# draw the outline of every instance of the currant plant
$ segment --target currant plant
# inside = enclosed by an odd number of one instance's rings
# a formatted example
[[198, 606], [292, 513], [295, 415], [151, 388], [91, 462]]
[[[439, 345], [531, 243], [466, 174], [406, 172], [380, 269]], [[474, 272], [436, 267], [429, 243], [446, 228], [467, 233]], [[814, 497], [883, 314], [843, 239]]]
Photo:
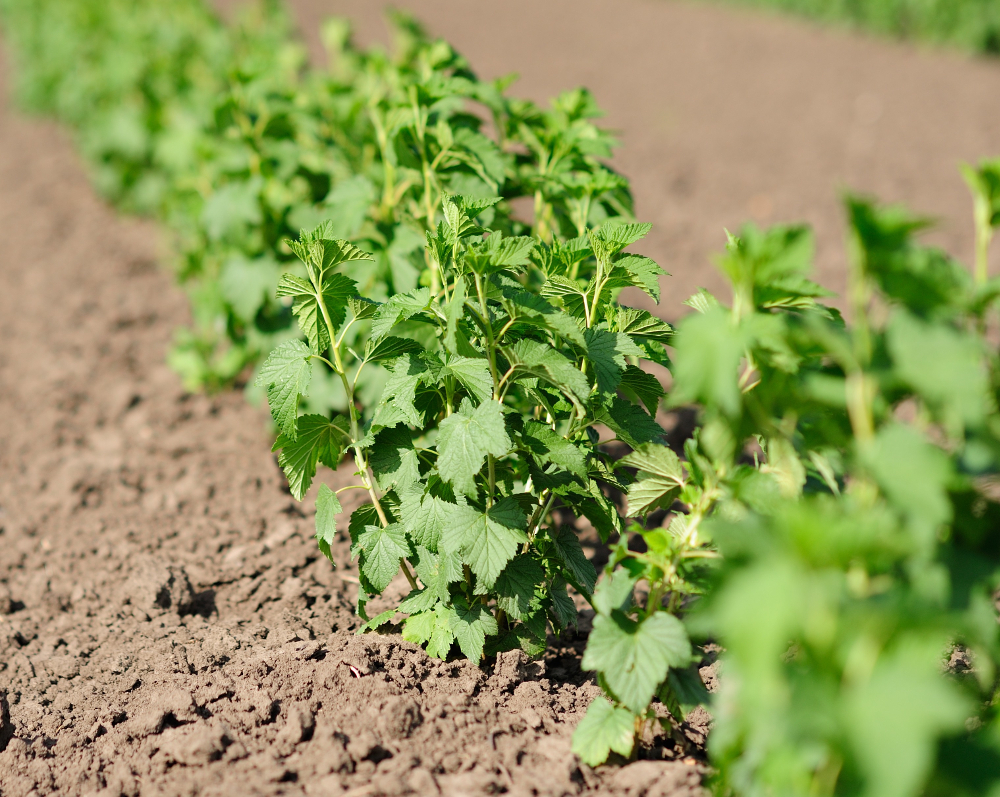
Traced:
[[[283, 343], [266, 360], [259, 375], [280, 433], [275, 445], [294, 496], [302, 498], [314, 479], [318, 462], [334, 468], [344, 451], [352, 454], [360, 484], [371, 500], [353, 513], [349, 526], [353, 556], [359, 559], [361, 586], [358, 609], [367, 629], [376, 629], [403, 613], [403, 636], [444, 658], [456, 642], [464, 655], [477, 664], [486, 653], [518, 646], [534, 654], [544, 649], [546, 630], [575, 623], [576, 610], [567, 587], [590, 599], [597, 576], [566, 517], [587, 517], [603, 541], [622, 530], [621, 517], [604, 490], [624, 485], [603, 445], [616, 439], [636, 448], [664, 434], [653, 416], [664, 391], [655, 377], [638, 367], [643, 360], [663, 364], [671, 327], [645, 311], [618, 306], [614, 297], [623, 286], [637, 286], [658, 297], [648, 284], [662, 270], [646, 257], [622, 252], [646, 234], [650, 225], [610, 222], [564, 245], [487, 230], [479, 222], [499, 200], [457, 196], [444, 198], [436, 231], [427, 235], [428, 259], [436, 273], [437, 293], [425, 286], [380, 303], [359, 297], [344, 267], [369, 256], [345, 241], [328, 239], [329, 224], [303, 235], [292, 247], [304, 264], [308, 278], [284, 276], [278, 294], [293, 297], [293, 310], [308, 341]], [[350, 400], [346, 417], [299, 413], [300, 396], [307, 392], [312, 360], [321, 358], [338, 375]], [[317, 540], [329, 557], [340, 504], [335, 492], [320, 484], [317, 500]], [[365, 407], [357, 399], [358, 373], [370, 364], [381, 363], [390, 374], [378, 402]], [[382, 593], [401, 570], [412, 590], [399, 605], [369, 619], [364, 608], [370, 597]], [[356, 324], [368, 327], [362, 352], [344, 346], [345, 337]]]
[[[927, 223], [903, 211], [849, 198], [851, 325], [817, 303], [820, 292], [805, 279], [812, 258], [809, 236], [802, 228], [744, 229], [722, 262], [734, 290], [729, 308], [701, 294], [693, 303], [699, 311], [681, 323], [674, 341], [672, 402], [694, 402], [702, 408], [698, 448], [709, 447], [721, 490], [699, 530], [721, 557], [703, 572], [708, 586], [685, 620], [692, 634], [723, 645], [721, 688], [712, 703], [715, 725], [708, 741], [720, 794], [968, 795], [989, 793], [999, 779], [996, 697], [1000, 645], [994, 597], [1000, 582], [1000, 509], [993, 486], [1000, 468], [997, 416], [998, 360], [983, 325], [996, 300], [995, 282], [979, 286], [967, 270], [942, 252], [918, 245], [914, 237]], [[624, 750], [624, 715], [613, 724], [607, 705], [596, 717], [621, 733], [620, 751]], [[681, 507], [685, 523], [700, 516], [696, 504]], [[625, 561], [611, 580], [632, 578]], [[703, 465], [690, 455], [687, 468], [693, 473]]]
[[[510, 200], [532, 196], [548, 210], [535, 224], [550, 239], [548, 216], [569, 217], [571, 207], [577, 225], [558, 230], [558, 238], [575, 237], [612, 216], [632, 216], [627, 183], [600, 163], [614, 141], [589, 120], [599, 113], [586, 92], [571, 92], [558, 99], [551, 114], [503, 95], [510, 80], [479, 81], [463, 57], [444, 41], [431, 38], [412, 18], [397, 12], [391, 18], [396, 44], [393, 56], [354, 47], [348, 26], [334, 19], [324, 29], [331, 70], [325, 73], [302, 70], [300, 44], [287, 41], [288, 58], [258, 58], [252, 66], [235, 70], [231, 89], [216, 106], [215, 125], [205, 129], [196, 172], [184, 179], [176, 228], [184, 231], [184, 276], [194, 287], [196, 323], [171, 358], [191, 386], [224, 384], [290, 333], [291, 314], [270, 295], [280, 275], [297, 260], [282, 242], [296, 231], [332, 218], [335, 234], [373, 255], [348, 267], [362, 294], [377, 301], [424, 286], [437, 290], [424, 247], [424, 234], [435, 229], [442, 197], [453, 194], [504, 198], [486, 212], [490, 226], [507, 234], [527, 232], [531, 226], [513, 219]], [[310, 406], [345, 411], [347, 398], [336, 375], [319, 365]], [[382, 369], [367, 369], [360, 387], [368, 402], [376, 399], [386, 376]], [[552, 183], [521, 179], [539, 160], [579, 197]], [[545, 138], [547, 148], [525, 152], [525, 136]], [[483, 120], [491, 119], [498, 138], [489, 137]], [[363, 348], [363, 341], [348, 339], [345, 343]]]

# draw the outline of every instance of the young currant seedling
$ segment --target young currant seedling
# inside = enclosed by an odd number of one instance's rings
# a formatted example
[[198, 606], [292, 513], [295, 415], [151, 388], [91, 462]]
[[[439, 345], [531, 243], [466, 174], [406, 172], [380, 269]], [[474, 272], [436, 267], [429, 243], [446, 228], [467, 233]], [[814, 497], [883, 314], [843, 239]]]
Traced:
[[[623, 286], [637, 286], [658, 297], [656, 278], [663, 271], [649, 259], [622, 251], [646, 234], [650, 225], [611, 222], [563, 245], [487, 230], [478, 221], [497, 200], [450, 196], [442, 202], [440, 223], [427, 237], [427, 258], [437, 275], [438, 293], [425, 286], [378, 303], [358, 298], [351, 280], [335, 269], [364, 254], [346, 242], [326, 239], [328, 227], [304, 234], [294, 249], [306, 265], [309, 280], [285, 276], [280, 293], [294, 297], [293, 311], [310, 343], [285, 342], [265, 361], [260, 377], [281, 433], [275, 445], [295, 496], [302, 498], [320, 463], [335, 467], [342, 451], [352, 450], [361, 484], [372, 499], [351, 515], [352, 555], [360, 559], [360, 611], [367, 629], [379, 628], [403, 612], [403, 636], [444, 658], [456, 641], [464, 655], [478, 663], [485, 653], [518, 646], [536, 654], [544, 648], [547, 630], [572, 624], [577, 616], [567, 586], [589, 599], [597, 577], [569, 521], [586, 517], [603, 540], [622, 529], [621, 517], [601, 485], [623, 490], [630, 476], [617, 473], [602, 444], [616, 439], [636, 448], [663, 435], [652, 415], [664, 393], [657, 379], [637, 366], [643, 359], [663, 363], [672, 328], [647, 312], [618, 306], [614, 297]], [[308, 386], [309, 361], [319, 356], [342, 377], [350, 402], [349, 417], [298, 416], [298, 399]], [[364, 607], [371, 596], [382, 593], [401, 568], [412, 590], [399, 605], [369, 620]], [[385, 366], [389, 377], [375, 406], [357, 406], [357, 374], [370, 363]], [[329, 488], [321, 484], [317, 508], [317, 537], [328, 556], [340, 503]], [[356, 323], [368, 326], [363, 353], [343, 346], [344, 335]], [[605, 441], [597, 435], [599, 424], [611, 432]]]

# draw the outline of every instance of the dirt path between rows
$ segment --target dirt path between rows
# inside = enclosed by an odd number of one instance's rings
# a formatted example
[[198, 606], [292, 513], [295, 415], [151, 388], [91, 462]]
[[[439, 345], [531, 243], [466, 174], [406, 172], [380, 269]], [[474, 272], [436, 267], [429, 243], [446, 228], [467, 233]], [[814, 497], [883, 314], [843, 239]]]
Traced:
[[[698, 794], [705, 716], [653, 743], [647, 760], [598, 772], [579, 765], [569, 751], [571, 731], [597, 689], [578, 668], [583, 636], [554, 640], [546, 660], [535, 665], [510, 655], [484, 673], [464, 662], [441, 663], [394, 636], [354, 636], [355, 568], [331, 569], [311, 542], [312, 521], [290, 497], [268, 448], [265, 412], [246, 405], [241, 396], [187, 397], [162, 361], [174, 327], [185, 319], [185, 301], [158, 267], [158, 232], [149, 224], [119, 219], [95, 198], [65, 136], [53, 127], [3, 111], [0, 122], [0, 795], [163, 795], [596, 794], [671, 797]], [[1000, 149], [999, 68], [948, 55], [929, 55], [711, 8], [624, 0], [553, 0], [472, 6], [452, 0], [412, 2], [434, 31], [451, 38], [486, 76], [518, 68], [523, 92], [540, 97], [581, 82], [592, 86], [626, 141], [618, 165], [635, 180], [640, 215], [659, 225], [648, 251], [674, 271], [667, 316], [694, 286], [713, 283], [704, 256], [718, 247], [720, 228], [752, 215], [813, 220], [819, 229], [824, 280], [836, 286], [839, 224], [832, 191], [838, 178], [947, 218], [941, 239], [968, 252], [967, 201], [952, 169], [956, 159]], [[297, 3], [308, 34], [318, 9], [349, 10], [363, 17], [362, 35], [375, 36], [375, 3]], [[341, 539], [335, 555], [346, 564], [347, 544]]]

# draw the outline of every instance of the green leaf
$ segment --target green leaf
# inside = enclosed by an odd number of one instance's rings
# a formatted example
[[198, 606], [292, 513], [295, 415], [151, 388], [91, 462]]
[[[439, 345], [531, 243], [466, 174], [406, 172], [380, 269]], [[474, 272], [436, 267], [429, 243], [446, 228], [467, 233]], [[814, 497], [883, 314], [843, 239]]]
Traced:
[[464, 504], [453, 507], [447, 517], [442, 538], [442, 545], [445, 551], [458, 554], [487, 588], [492, 586], [503, 569], [516, 553], [519, 546], [528, 540], [525, 531], [527, 520], [516, 500], [507, 496], [484, 513]]
[[278, 264], [269, 258], [260, 258], [252, 260], [236, 256], [226, 260], [219, 277], [219, 288], [223, 297], [232, 307], [235, 314], [243, 321], [252, 321], [273, 290], [278, 272]]
[[849, 740], [865, 778], [866, 793], [883, 797], [909, 797], [923, 792], [927, 775], [932, 771], [941, 735], [964, 732], [965, 721], [977, 711], [955, 683], [951, 683], [940, 674], [936, 660], [940, 650], [931, 643], [905, 645], [882, 658], [869, 680], [845, 694], [844, 707], [850, 733]]
[[371, 339], [366, 342], [364, 361], [369, 362], [376, 362], [397, 357], [412, 352], [420, 352], [424, 350], [423, 346], [415, 340], [402, 338], [394, 336], [388, 336], [377, 342]]
[[467, 293], [466, 280], [460, 275], [456, 280], [451, 300], [446, 311], [446, 323], [445, 346], [449, 352], [455, 355], [473, 356], [475, 353], [458, 324], [464, 316], [465, 308], [465, 301]]
[[437, 472], [459, 491], [469, 496], [476, 492], [474, 477], [480, 472], [487, 453], [497, 457], [505, 455], [513, 446], [507, 434], [500, 405], [492, 400], [484, 402], [474, 410], [469, 399], [463, 399], [460, 409], [439, 423]]
[[594, 607], [598, 613], [610, 616], [613, 611], [617, 610], [628, 611], [631, 606], [636, 579], [626, 569], [616, 569], [609, 575], [604, 575], [594, 592]]
[[396, 487], [400, 493], [409, 485], [418, 481], [420, 476], [418, 455], [413, 445], [412, 434], [405, 426], [397, 426], [392, 428], [384, 429], [377, 433], [369, 455], [369, 462], [379, 488], [385, 491]]
[[661, 683], [666, 679], [669, 667], [686, 667], [691, 661], [691, 646], [682, 623], [675, 617], [665, 612], [657, 612], [636, 623], [618, 611], [608, 615], [598, 615], [595, 619], [582, 662], [583, 669], [599, 671], [617, 698], [634, 713], [639, 714], [645, 711]]
[[335, 238], [353, 238], [357, 234], [365, 220], [370, 206], [376, 199], [376, 189], [370, 180], [362, 175], [355, 175], [337, 183], [323, 201], [323, 209], [330, 217], [329, 236]]
[[679, 494], [685, 483], [683, 468], [677, 455], [668, 447], [651, 443], [646, 443], [620, 461], [620, 464], [637, 468], [639, 472], [639, 479], [628, 488], [628, 510], [627, 517], [635, 517], [649, 512], [659, 507], [668, 509]]
[[728, 312], [719, 307], [687, 316], [679, 326], [674, 343], [673, 370], [673, 383], [669, 399], [671, 406], [678, 406], [688, 403], [699, 402], [710, 408], [716, 408], [731, 416], [739, 411], [741, 395], [738, 383], [740, 361], [747, 347], [743, 333], [734, 327]]
[[447, 658], [456, 637], [452, 628], [457, 616], [456, 610], [450, 605], [439, 603], [434, 610], [436, 622], [426, 648], [428, 654], [443, 660]]
[[395, 407], [407, 422], [418, 428], [423, 427], [423, 417], [414, 404], [417, 387], [428, 370], [425, 365], [415, 354], [407, 353], [398, 357], [388, 366], [389, 377], [382, 391], [380, 405], [388, 404]]
[[385, 527], [372, 525], [366, 526], [364, 532], [358, 537], [358, 546], [363, 551], [361, 569], [376, 591], [382, 593], [398, 572], [401, 559], [410, 553], [405, 533], [401, 524], [395, 523]]
[[479, 403], [485, 402], [492, 397], [493, 389], [493, 384], [487, 360], [480, 358], [463, 357], [449, 354], [444, 360], [445, 368], [442, 375], [453, 375]]
[[577, 610], [575, 604], [568, 594], [566, 581], [559, 577], [555, 577], [548, 592], [551, 603], [551, 613], [559, 627], [566, 628], [572, 625], [576, 625], [577, 619]]
[[343, 510], [337, 494], [325, 484], [320, 484], [317, 497], [316, 506], [315, 525], [316, 529], [315, 536], [319, 549], [329, 561], [334, 562], [331, 550], [331, 545], [335, 539], [336, 531], [336, 516]]
[[550, 529], [548, 533], [557, 554], [572, 576], [575, 586], [586, 594], [592, 593], [595, 587], [597, 579], [597, 573], [592, 562], [588, 559], [583, 551], [579, 538], [570, 528], [561, 527], [556, 530]]
[[513, 558], [506, 566], [497, 578], [491, 589], [481, 583], [477, 585], [476, 594], [494, 594], [498, 607], [515, 620], [522, 620], [531, 610], [536, 587], [541, 583], [545, 575], [542, 566], [536, 558], [530, 554], [522, 554]]
[[599, 392], [610, 394], [616, 390], [621, 380], [622, 370], [627, 366], [625, 356], [642, 356], [643, 352], [635, 344], [627, 334], [610, 332], [600, 329], [589, 329], [584, 332], [587, 356], [594, 368]]
[[381, 339], [397, 324], [428, 308], [430, 301], [430, 292], [428, 288], [420, 288], [409, 292], [395, 295], [379, 307], [374, 315], [371, 328], [371, 338], [376, 341]]
[[618, 331], [626, 333], [633, 337], [643, 338], [664, 343], [671, 343], [674, 333], [674, 327], [644, 310], [618, 306], [615, 324]]
[[595, 767], [605, 762], [612, 751], [626, 757], [631, 756], [634, 740], [634, 717], [630, 711], [621, 707], [615, 707], [603, 697], [597, 697], [591, 703], [584, 718], [580, 721], [572, 737], [572, 750], [582, 761], [590, 766]]
[[652, 223], [627, 223], [619, 221], [609, 221], [600, 227], [594, 235], [604, 242], [612, 254], [618, 252], [646, 236], [652, 228]]
[[512, 318], [520, 323], [543, 327], [564, 337], [581, 346], [585, 345], [583, 334], [575, 318], [556, 308], [539, 295], [523, 291], [517, 291], [506, 294]]
[[937, 526], [951, 519], [952, 508], [947, 491], [952, 472], [952, 466], [947, 455], [940, 449], [926, 441], [923, 436], [911, 427], [894, 422], [880, 430], [871, 446], [862, 451], [862, 460], [896, 509], [908, 517], [913, 525], [922, 530], [924, 544], [929, 547], [934, 544], [934, 532]]
[[486, 637], [494, 635], [498, 632], [498, 626], [496, 620], [487, 607], [480, 603], [476, 603], [470, 606], [462, 598], [456, 598], [454, 602], [454, 611], [450, 626], [463, 654], [477, 667], [481, 661]]
[[284, 469], [292, 496], [301, 501], [315, 476], [318, 461], [333, 469], [337, 467], [348, 440], [346, 432], [347, 420], [341, 417], [332, 421], [321, 415], [311, 414], [298, 417], [296, 425], [297, 435], [295, 439], [283, 434], [279, 435], [271, 451], [279, 451], [279, 465]]
[[455, 636], [450, 626], [457, 615], [452, 607], [440, 603], [435, 606], [434, 610], [412, 615], [405, 621], [402, 634], [404, 639], [416, 644], [425, 644], [428, 655], [441, 659], [446, 659], [455, 640]]
[[666, 433], [642, 408], [616, 396], [611, 401], [609, 405], [601, 405], [595, 408], [594, 415], [596, 420], [605, 424], [624, 442], [635, 448], [645, 443], [660, 439]]
[[558, 351], [545, 344], [528, 339], [524, 339], [505, 349], [504, 353], [517, 375], [539, 378], [553, 385], [575, 401], [585, 401], [590, 392], [590, 387], [586, 378], [570, 360]]
[[[449, 585], [462, 580], [463, 576], [461, 563], [455, 555], [446, 553], [436, 554], [425, 548], [418, 545], [416, 549], [417, 556], [415, 566], [417, 574], [424, 585], [425, 591], [435, 600], [446, 602], [450, 601]], [[402, 611], [412, 611], [403, 607]]]
[[[289, 296], [293, 297], [292, 311], [315, 353], [321, 353], [330, 347], [330, 331], [320, 307], [317, 292], [309, 282], [288, 273], [282, 275], [277, 292], [278, 298]], [[343, 274], [330, 274], [323, 282], [321, 295], [332, 325], [336, 329], [344, 322], [348, 301], [357, 295], [357, 283]]]
[[654, 261], [648, 257], [637, 255], [627, 255], [614, 263], [614, 268], [611, 275], [613, 281], [618, 277], [625, 276], [624, 282], [642, 290], [658, 303], [660, 298], [659, 278], [668, 273]]
[[356, 633], [361, 634], [370, 631], [374, 631], [390, 622], [399, 611], [396, 609], [389, 609], [372, 618], [362, 625]]
[[406, 529], [414, 543], [425, 547], [433, 552], [438, 552], [441, 537], [447, 518], [454, 505], [434, 495], [422, 495], [418, 492], [410, 492], [404, 498], [401, 514]]
[[942, 324], [928, 324], [901, 309], [893, 313], [886, 330], [888, 346], [897, 374], [914, 388], [931, 406], [942, 410], [956, 432], [960, 432], [964, 425], [977, 425], [994, 407], [988, 396], [988, 382], [982, 345], [979, 340]]
[[361, 320], [369, 318], [373, 316], [381, 305], [371, 300], [358, 296], [348, 299], [348, 305], [351, 311], [357, 319]]
[[265, 387], [271, 414], [281, 433], [294, 441], [297, 436], [296, 423], [298, 415], [298, 403], [300, 395], [307, 395], [312, 371], [310, 361], [311, 352], [305, 344], [298, 340], [290, 340], [281, 344], [272, 351], [259, 370], [255, 383], [259, 387]]
[[627, 395], [636, 399], [646, 406], [651, 415], [655, 416], [659, 406], [659, 402], [666, 394], [658, 379], [653, 375], [633, 365], [628, 365], [622, 374], [619, 388]]
[[544, 468], [547, 464], [552, 463], [582, 477], [587, 476], [586, 458], [584, 453], [580, 448], [563, 437], [546, 425], [536, 421], [527, 421], [521, 433], [521, 443], [531, 454], [539, 466]]

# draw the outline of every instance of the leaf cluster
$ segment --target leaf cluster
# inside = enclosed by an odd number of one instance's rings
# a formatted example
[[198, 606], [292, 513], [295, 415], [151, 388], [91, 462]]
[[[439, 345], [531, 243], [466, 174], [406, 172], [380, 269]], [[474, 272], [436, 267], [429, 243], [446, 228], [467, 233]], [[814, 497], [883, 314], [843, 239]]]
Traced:
[[[616, 440], [640, 447], [663, 436], [654, 416], [663, 391], [656, 379], [638, 366], [644, 361], [664, 362], [672, 328], [648, 313], [619, 306], [614, 298], [618, 286], [640, 284], [656, 264], [623, 251], [646, 234], [650, 226], [611, 221], [565, 244], [490, 230], [484, 220], [500, 198], [446, 196], [434, 231], [427, 233], [426, 250], [438, 291], [423, 286], [381, 302], [362, 297], [346, 269], [370, 255], [332, 236], [332, 225], [322, 225], [290, 245], [307, 271], [307, 279], [285, 275], [277, 293], [294, 297], [293, 309], [309, 345], [292, 339], [273, 350], [258, 374], [281, 434], [275, 444], [294, 495], [304, 497], [320, 463], [335, 468], [343, 452], [353, 456], [359, 483], [371, 500], [353, 512], [348, 525], [352, 556], [358, 559], [362, 589], [358, 609], [368, 631], [402, 618], [402, 635], [443, 659], [456, 643], [464, 656], [478, 663], [484, 656], [517, 646], [535, 655], [544, 649], [547, 632], [575, 624], [576, 610], [569, 589], [591, 601], [596, 577], [575, 529], [560, 522], [567, 513], [589, 519], [604, 541], [622, 530], [621, 516], [607, 492], [624, 484], [604, 444]], [[347, 414], [330, 418], [300, 409], [300, 396], [308, 392], [311, 361], [322, 359], [340, 378], [349, 401]], [[329, 554], [340, 500], [323, 484], [317, 502], [317, 538]], [[369, 619], [364, 608], [371, 596], [381, 594], [401, 571], [412, 588], [398, 606]], [[369, 404], [359, 399], [359, 372], [377, 362], [389, 373], [380, 397]], [[344, 344], [352, 325], [364, 321], [370, 330], [360, 351]], [[600, 440], [600, 428], [610, 429], [611, 437]]]
[[[691, 302], [698, 311], [681, 322], [674, 340], [672, 404], [695, 402], [701, 407], [700, 428], [684, 464], [689, 480], [715, 483], [714, 506], [699, 527], [708, 547], [722, 555], [701, 573], [704, 595], [687, 620], [690, 633], [722, 644], [725, 677], [713, 712], [716, 722], [709, 744], [721, 792], [740, 794], [982, 794], [997, 779], [996, 693], [1000, 647], [993, 596], [1000, 583], [1000, 506], [993, 485], [1000, 470], [1000, 362], [987, 332], [996, 315], [994, 282], [977, 283], [962, 265], [915, 239], [926, 223], [903, 210], [848, 196], [851, 324], [817, 301], [822, 293], [807, 280], [811, 249], [807, 231], [798, 228], [748, 229], [733, 237], [721, 264], [732, 283], [733, 301], [729, 308], [702, 293]], [[679, 535], [701, 516], [696, 491], [684, 488], [693, 501], [676, 520]], [[636, 567], [625, 557], [607, 583], [630, 580]], [[952, 655], [975, 664], [959, 678], [947, 664]], [[600, 748], [622, 751], [610, 729]], [[613, 730], [606, 706], [593, 719]], [[609, 684], [620, 708], [635, 708]]]

